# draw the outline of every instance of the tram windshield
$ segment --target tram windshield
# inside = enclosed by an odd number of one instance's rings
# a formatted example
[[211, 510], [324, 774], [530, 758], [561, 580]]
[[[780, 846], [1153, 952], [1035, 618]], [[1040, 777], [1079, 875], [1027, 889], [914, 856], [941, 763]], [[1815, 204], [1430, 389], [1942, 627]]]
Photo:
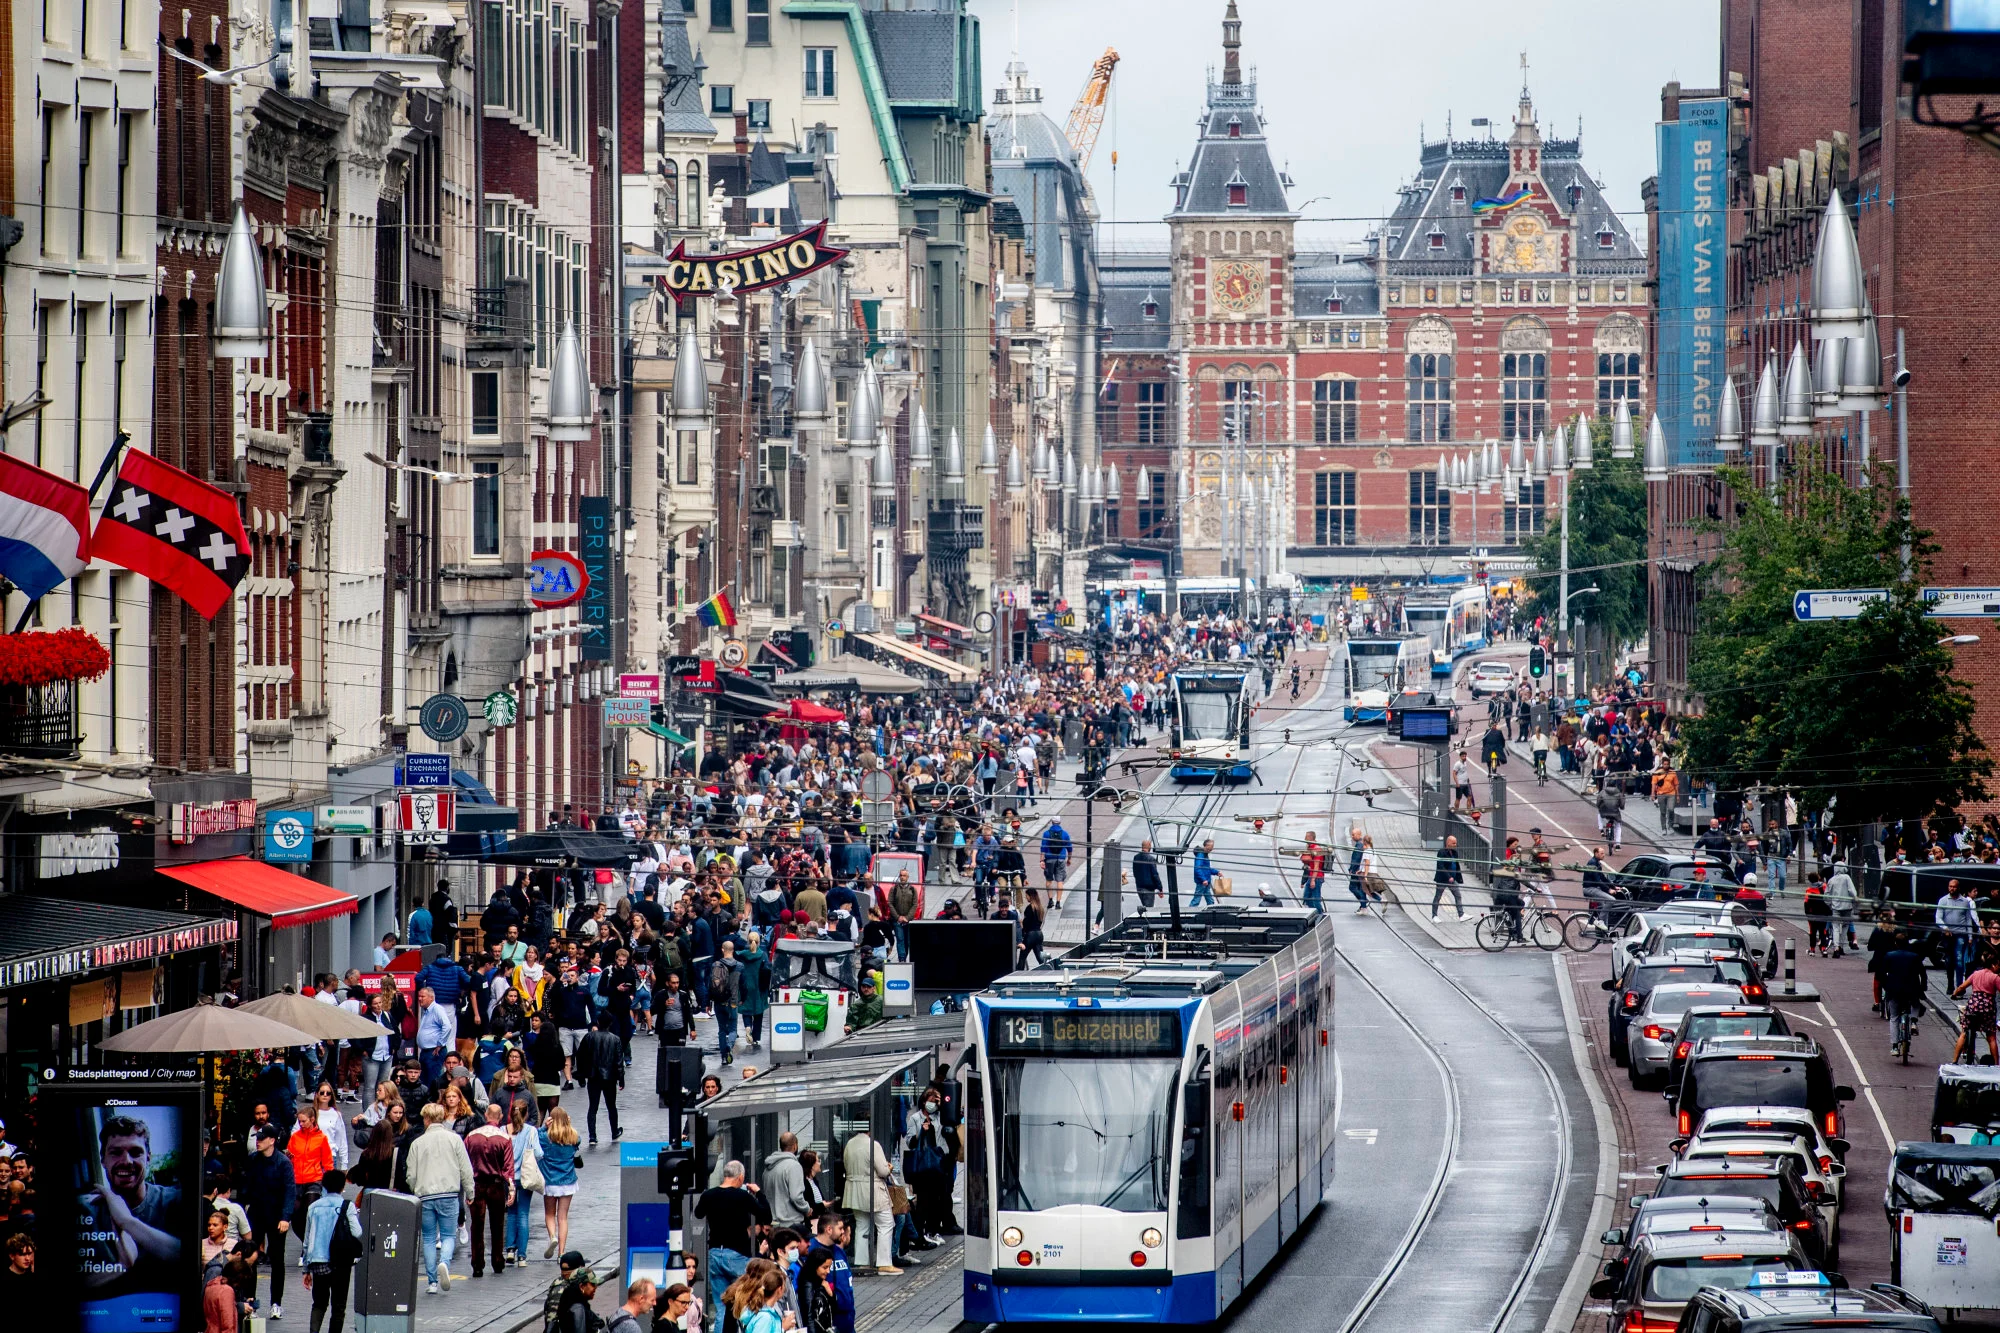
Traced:
[[1197, 741], [1227, 739], [1234, 735], [1232, 695], [1221, 691], [1184, 690], [1180, 695], [1182, 716], [1182, 736], [1184, 741]]
[[1175, 1088], [1180, 1066], [1179, 1059], [1089, 1060], [1033, 1057], [994, 1059], [996, 1115], [999, 1137], [999, 1209], [1007, 1211], [1037, 1211], [1068, 1205], [1091, 1205], [1129, 1213], [1163, 1211], [1168, 1207], [1170, 1171], [1177, 1158], [1172, 1139]]

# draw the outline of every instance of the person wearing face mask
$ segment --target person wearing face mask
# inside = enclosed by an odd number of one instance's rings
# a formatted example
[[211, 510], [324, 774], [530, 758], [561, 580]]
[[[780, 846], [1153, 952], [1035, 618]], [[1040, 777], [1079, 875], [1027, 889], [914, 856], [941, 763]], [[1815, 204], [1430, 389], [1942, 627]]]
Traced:
[[935, 1087], [926, 1087], [917, 1106], [907, 1115], [905, 1131], [907, 1143], [904, 1160], [905, 1174], [914, 1194], [910, 1213], [918, 1236], [911, 1244], [918, 1249], [932, 1248], [950, 1220], [951, 1180], [950, 1158], [946, 1144], [940, 1093]]

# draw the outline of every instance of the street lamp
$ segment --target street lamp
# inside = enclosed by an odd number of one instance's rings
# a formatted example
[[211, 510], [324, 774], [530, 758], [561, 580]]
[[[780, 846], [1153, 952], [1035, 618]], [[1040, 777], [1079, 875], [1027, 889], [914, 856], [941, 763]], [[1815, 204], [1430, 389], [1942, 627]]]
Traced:
[[1018, 445], [1010, 445], [1006, 469], [1006, 490], [1009, 495], [1019, 495], [1025, 492], [1027, 485]]
[[1741, 451], [1743, 439], [1743, 428], [1740, 400], [1734, 375], [1726, 375], [1717, 412], [1717, 431], [1714, 444], [1719, 453], [1733, 455]]
[[1000, 475], [1000, 463], [995, 434], [989, 419], [984, 428], [980, 453], [979, 470], [982, 476], [990, 479]]
[[1634, 430], [1630, 412], [1629, 399], [1620, 397], [1616, 402], [1613, 422], [1612, 443], [1612, 458], [1617, 459], [1632, 459], [1635, 455]]
[[1643, 479], [1647, 482], [1664, 482], [1668, 475], [1667, 449], [1662, 424], [1656, 411], [1651, 416], [1648, 424], [1642, 468]]
[[928, 468], [933, 460], [929, 425], [925, 409], [918, 405], [912, 428], [909, 461], [912, 468]]
[[943, 479], [947, 499], [961, 499], [966, 478], [964, 452], [957, 428], [953, 427], [948, 430]]
[[[672, 427], [677, 431], [700, 431], [709, 426], [709, 394], [700, 340], [691, 319], [684, 323], [678, 347], [672, 393]], [[560, 374], [563, 363], [559, 345], [556, 373], [552, 374], [551, 406], [555, 401], [554, 384]], [[817, 388], [819, 414], [824, 417], [825, 401], [824, 384], [821, 378]], [[809, 342], [805, 361], [809, 368], [817, 368], [817, 357]], [[564, 338], [574, 337], [566, 325]]]
[[794, 415], [801, 425], [817, 428], [823, 426], [828, 412], [828, 394], [825, 374], [815, 340], [809, 337], [804, 339], [798, 374], [798, 385], [794, 400]]
[[1975, 634], [1958, 634], [1941, 638], [1937, 642], [1938, 646], [1969, 646], [1980, 642], [1980, 636]]

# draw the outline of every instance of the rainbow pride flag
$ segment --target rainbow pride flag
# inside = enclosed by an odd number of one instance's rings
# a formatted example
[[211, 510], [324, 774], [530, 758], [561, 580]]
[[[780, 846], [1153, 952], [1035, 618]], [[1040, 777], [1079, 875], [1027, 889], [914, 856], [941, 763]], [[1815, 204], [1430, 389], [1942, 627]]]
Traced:
[[1528, 200], [1530, 196], [1530, 190], [1526, 187], [1521, 187], [1497, 198], [1485, 197], [1476, 199], [1471, 206], [1472, 213], [1476, 215], [1506, 211]]
[[718, 592], [697, 606], [696, 613], [699, 622], [705, 626], [725, 630], [733, 629], [737, 623], [737, 615], [727, 592]]

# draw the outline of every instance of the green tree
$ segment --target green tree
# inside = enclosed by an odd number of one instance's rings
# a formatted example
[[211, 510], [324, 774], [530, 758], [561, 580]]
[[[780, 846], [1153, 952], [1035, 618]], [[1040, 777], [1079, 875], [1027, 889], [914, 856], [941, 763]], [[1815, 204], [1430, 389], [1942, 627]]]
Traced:
[[[1606, 632], [1612, 644], [1632, 643], [1645, 634], [1648, 622], [1647, 535], [1647, 498], [1638, 460], [1610, 457], [1610, 420], [1601, 416], [1592, 420], [1594, 468], [1570, 473], [1570, 569], [1572, 593], [1594, 585], [1602, 591], [1572, 604], [1572, 616], [1580, 615]], [[1533, 595], [1528, 611], [1546, 616], [1559, 629], [1559, 578], [1553, 577], [1561, 568], [1561, 520], [1559, 508], [1551, 505], [1544, 530], [1523, 544], [1541, 573], [1528, 578]]]
[[[1733, 790], [1756, 784], [1794, 788], [1804, 808], [1834, 808], [1840, 824], [1932, 816], [1984, 795], [1993, 763], [1973, 727], [1975, 703], [1936, 622], [1926, 618], [1919, 590], [1935, 548], [1911, 522], [1907, 502], [1884, 487], [1860, 489], [1824, 472], [1800, 478], [1783, 504], [1740, 474], [1723, 474], [1737, 501], [1738, 516], [1706, 578], [1690, 660], [1690, 688], [1704, 710], [1681, 729], [1684, 764], [1694, 775]], [[1794, 594], [1802, 589], [1881, 588], [1889, 595], [1852, 621], [1799, 622], [1793, 613]]]

